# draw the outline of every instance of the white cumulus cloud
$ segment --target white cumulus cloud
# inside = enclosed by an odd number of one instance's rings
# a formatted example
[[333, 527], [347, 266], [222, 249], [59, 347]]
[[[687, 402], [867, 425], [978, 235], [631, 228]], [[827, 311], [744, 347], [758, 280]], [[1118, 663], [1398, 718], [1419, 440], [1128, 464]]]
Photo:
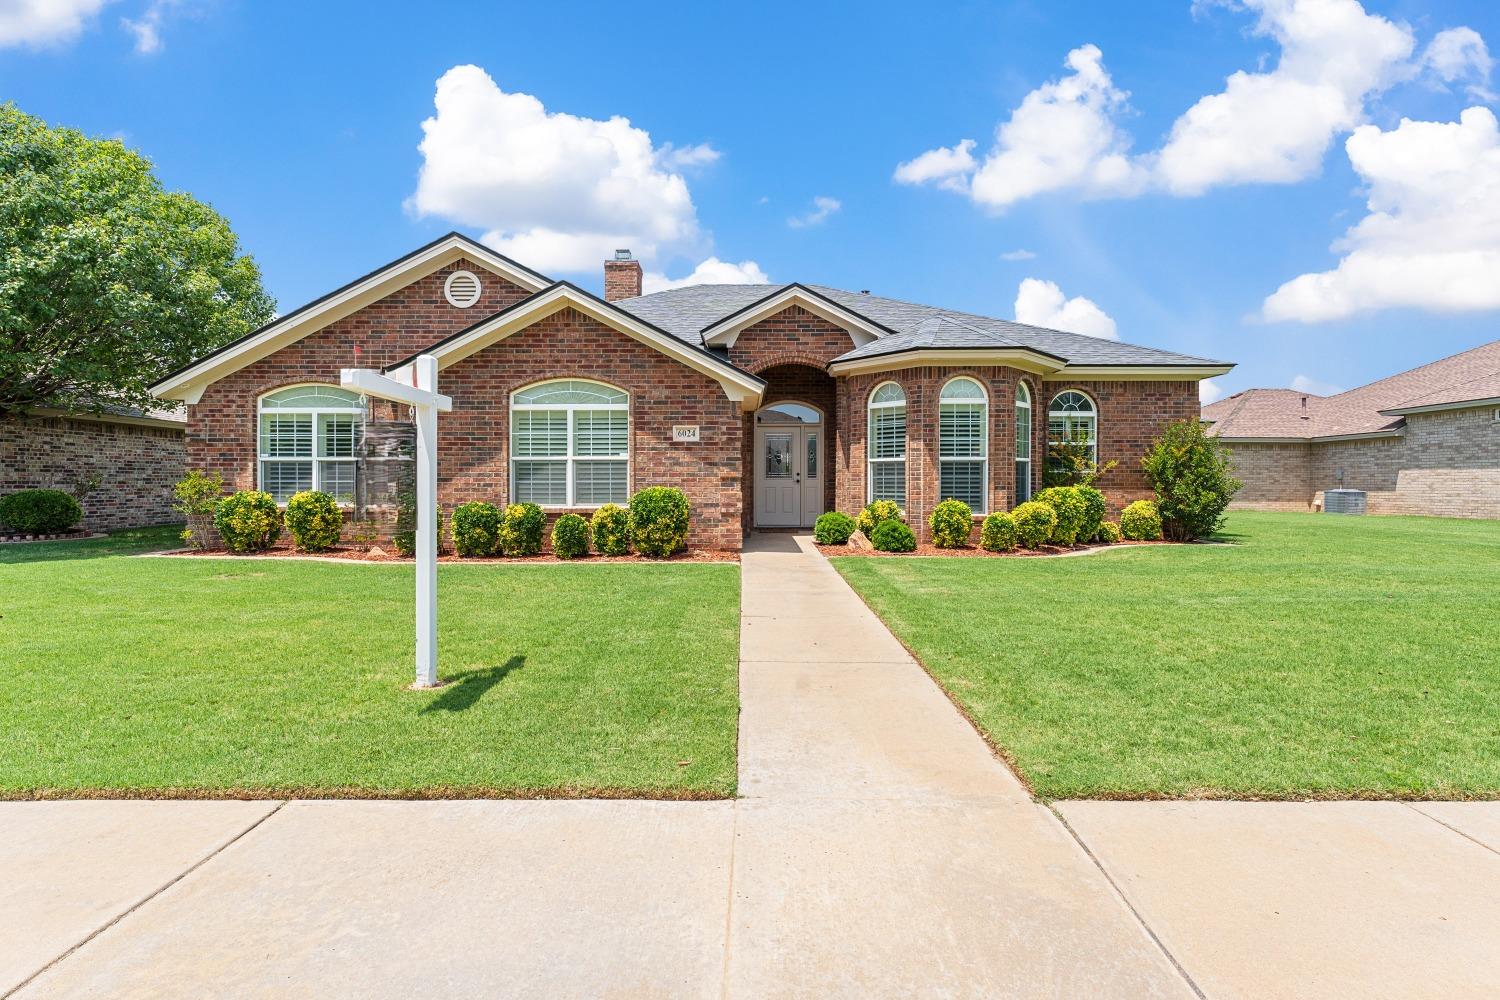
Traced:
[[1200, 405], [1208, 405], [1222, 398], [1225, 393], [1221, 386], [1213, 380], [1205, 378], [1199, 381]]
[[668, 279], [664, 273], [648, 271], [643, 274], [643, 295], [698, 284], [765, 284], [769, 282], [769, 277], [756, 262], [747, 260], [735, 263], [720, 260], [716, 257], [710, 257], [698, 265], [691, 273], [682, 278]]
[[1296, 391], [1318, 396], [1330, 396], [1339, 394], [1345, 391], [1342, 387], [1310, 377], [1304, 374], [1297, 374], [1289, 384], [1289, 388]]
[[840, 200], [827, 196], [818, 196], [813, 199], [813, 207], [807, 212], [801, 215], [788, 218], [787, 223], [791, 228], [804, 228], [819, 225], [825, 221], [829, 216], [839, 211], [842, 206]]
[[705, 166], [718, 158], [718, 152], [706, 144], [682, 147], [654, 144], [650, 135], [620, 116], [599, 120], [549, 110], [533, 95], [503, 91], [481, 67], [465, 64], [448, 70], [436, 83], [435, 114], [423, 122], [422, 165], [416, 190], [406, 204], [418, 216], [434, 215], [484, 230], [482, 241], [540, 271], [595, 272], [615, 248], [629, 248], [648, 265], [664, 257], [702, 254], [707, 247], [685, 177], [675, 168]]
[[1271, 321], [1322, 322], [1392, 307], [1412, 307], [1438, 311], [1468, 311], [1500, 308], [1500, 127], [1492, 110], [1475, 106], [1463, 111], [1458, 122], [1403, 121], [1389, 132], [1372, 125], [1359, 127], [1345, 144], [1351, 163], [1368, 187], [1367, 214], [1333, 246], [1344, 255], [1333, 270], [1302, 274], [1284, 284], [1263, 302], [1262, 317]]
[[1020, 283], [1014, 307], [1016, 321], [1021, 323], [1082, 334], [1103, 339], [1116, 340], [1118, 336], [1114, 320], [1090, 299], [1080, 296], [1068, 298], [1055, 282], [1028, 277]]
[[941, 187], [962, 192], [968, 191], [968, 177], [977, 165], [972, 154], [976, 141], [971, 139], [964, 139], [952, 147], [940, 147], [923, 153], [911, 160], [898, 164], [893, 176], [897, 182], [914, 185], [935, 182]]
[[1490, 101], [1496, 99], [1488, 86], [1494, 62], [1481, 35], [1467, 26], [1440, 31], [1428, 45], [1422, 57], [1423, 67], [1444, 85], [1465, 81], [1470, 96], [1483, 101]]
[[34, 48], [65, 44], [74, 40], [109, 0], [0, 0], [0, 47], [25, 45]]

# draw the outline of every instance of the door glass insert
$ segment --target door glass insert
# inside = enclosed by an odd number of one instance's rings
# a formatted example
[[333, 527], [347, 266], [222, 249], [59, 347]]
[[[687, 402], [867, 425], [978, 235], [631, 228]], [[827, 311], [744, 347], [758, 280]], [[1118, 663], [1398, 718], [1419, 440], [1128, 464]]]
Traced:
[[792, 464], [792, 435], [785, 433], [767, 433], [765, 437], [765, 474], [767, 479], [780, 479], [789, 478], [793, 475]]
[[816, 479], [818, 474], [817, 451], [817, 435], [814, 431], [806, 434], [806, 474], [808, 479]]

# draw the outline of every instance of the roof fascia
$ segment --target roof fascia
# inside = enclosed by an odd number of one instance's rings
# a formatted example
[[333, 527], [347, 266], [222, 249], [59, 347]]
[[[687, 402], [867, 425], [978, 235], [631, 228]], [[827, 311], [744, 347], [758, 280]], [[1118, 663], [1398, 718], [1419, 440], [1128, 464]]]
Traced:
[[1170, 381], [1174, 380], [1195, 381], [1228, 373], [1235, 366], [1231, 364], [1208, 364], [1204, 365], [1065, 365], [1053, 378], [1058, 380], [1083, 378], [1122, 381], [1144, 380], [1159, 381]]
[[1470, 400], [1454, 401], [1416, 406], [1405, 406], [1379, 410], [1382, 415], [1400, 416], [1454, 410], [1477, 408], [1483, 408], [1500, 405], [1500, 397], [1490, 397]]
[[1061, 368], [1053, 357], [1023, 348], [915, 348], [906, 350], [830, 363], [829, 372], [836, 375], [850, 375], [915, 367], [929, 367], [963, 365], [1002, 365], [1049, 377]]

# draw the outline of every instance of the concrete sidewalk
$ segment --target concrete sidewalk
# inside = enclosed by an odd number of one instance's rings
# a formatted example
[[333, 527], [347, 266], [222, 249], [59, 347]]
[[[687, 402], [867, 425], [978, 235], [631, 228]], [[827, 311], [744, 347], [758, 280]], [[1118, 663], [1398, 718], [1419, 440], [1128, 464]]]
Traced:
[[763, 535], [743, 558], [740, 799], [734, 802], [0, 802], [0, 993], [30, 997], [531, 996], [1489, 996], [1500, 972], [1500, 804], [1283, 803], [1034, 803], [904, 650], [802, 538]]

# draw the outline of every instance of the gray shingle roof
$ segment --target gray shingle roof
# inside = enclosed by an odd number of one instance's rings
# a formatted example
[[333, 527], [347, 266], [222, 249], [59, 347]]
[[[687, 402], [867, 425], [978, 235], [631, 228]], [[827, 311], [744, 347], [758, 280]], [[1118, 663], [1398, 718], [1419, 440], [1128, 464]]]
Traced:
[[[847, 352], [835, 360], [851, 360], [919, 349], [1030, 349], [1079, 365], [1133, 365], [1194, 366], [1224, 363], [1157, 349], [1017, 323], [1013, 321], [810, 284], [806, 288], [894, 333]], [[615, 301], [615, 305], [695, 346], [703, 346], [702, 329], [789, 286], [785, 285], [704, 285], [696, 285]]]

